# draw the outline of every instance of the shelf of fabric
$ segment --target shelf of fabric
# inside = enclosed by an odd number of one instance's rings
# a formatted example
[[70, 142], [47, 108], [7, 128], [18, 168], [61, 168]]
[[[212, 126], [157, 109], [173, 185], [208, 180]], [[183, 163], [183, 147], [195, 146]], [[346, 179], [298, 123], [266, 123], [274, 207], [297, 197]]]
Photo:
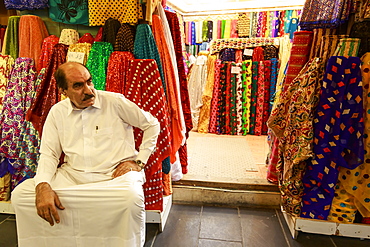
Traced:
[[[168, 195], [170, 196], [164, 196], [163, 199], [163, 211], [157, 210], [146, 210], [146, 223], [158, 223], [159, 225], [159, 231], [162, 232], [164, 228], [172, 205], [172, 195]], [[7, 214], [13, 214], [15, 213], [10, 201], [0, 201], [0, 213]]]
[[279, 38], [266, 38], [260, 37], [258, 38], [240, 38], [220, 39], [216, 39], [211, 41], [210, 44], [210, 54], [213, 54], [219, 52], [223, 49], [228, 48], [238, 49], [242, 49], [261, 46], [265, 46], [270, 45], [279, 46]]
[[159, 231], [162, 232], [163, 232], [166, 222], [168, 218], [169, 213], [172, 206], [172, 195], [168, 195], [170, 196], [164, 196], [163, 199], [163, 211], [155, 210], [146, 210], [146, 223], [159, 223]]
[[321, 220], [302, 218], [298, 217], [294, 217], [288, 214], [282, 209], [281, 209], [293, 239], [297, 239], [299, 232], [313, 233], [318, 234], [328, 235], [332, 235], [365, 239], [370, 239], [370, 225], [366, 224], [355, 224], [357, 223], [349, 224], [344, 224], [333, 222]]

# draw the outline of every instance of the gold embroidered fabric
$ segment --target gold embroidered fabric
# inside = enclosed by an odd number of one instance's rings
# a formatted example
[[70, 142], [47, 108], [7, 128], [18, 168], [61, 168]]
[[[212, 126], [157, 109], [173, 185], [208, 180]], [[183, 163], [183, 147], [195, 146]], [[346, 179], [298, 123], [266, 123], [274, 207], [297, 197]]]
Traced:
[[[71, 44], [68, 49], [68, 52], [76, 52], [85, 53], [85, 55], [83, 63], [85, 66], [89, 55], [89, 53], [91, 48], [91, 44], [89, 43], [78, 43], [76, 44]], [[68, 55], [67, 53], [67, 57], [68, 59]]]

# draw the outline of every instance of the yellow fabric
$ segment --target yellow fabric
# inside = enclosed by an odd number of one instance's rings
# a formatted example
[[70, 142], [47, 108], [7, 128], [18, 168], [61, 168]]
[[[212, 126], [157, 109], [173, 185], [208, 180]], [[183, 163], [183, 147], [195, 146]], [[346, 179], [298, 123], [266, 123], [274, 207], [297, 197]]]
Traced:
[[0, 112], [1, 112], [3, 107], [2, 105], [3, 99], [5, 96], [6, 89], [9, 77], [10, 71], [11, 73], [12, 65], [14, 64], [14, 60], [10, 55], [0, 56], [0, 67], [2, 71], [2, 73], [0, 73]]
[[103, 26], [106, 20], [110, 18], [117, 19], [122, 23], [137, 24], [139, 19], [143, 19], [143, 15], [141, 5], [138, 0], [126, 0], [122, 1], [116, 0], [88, 0], [89, 10], [89, 26]]
[[208, 57], [207, 62], [207, 69], [208, 73], [207, 76], [207, 80], [203, 93], [202, 97], [202, 101], [203, 105], [201, 106], [200, 111], [198, 125], [198, 132], [203, 133], [208, 133], [209, 126], [210, 112], [211, 102], [213, 94], [214, 83], [215, 71], [215, 62], [217, 57], [216, 55], [212, 55]]
[[225, 40], [226, 38], [230, 38], [231, 32], [231, 20], [226, 20], [225, 25], [224, 36]]
[[8, 173], [7, 173], [1, 178], [0, 179], [0, 201], [6, 201], [10, 200], [11, 190], [10, 191], [11, 185], [10, 187], [11, 181], [11, 175]]
[[155, 10], [157, 5], [160, 4], [161, 1], [159, 0], [147, 0], [146, 3], [146, 7], [145, 20], [149, 22], [150, 25], [152, 22], [152, 16]]
[[[86, 64], [89, 54], [91, 48], [91, 44], [89, 43], [79, 43], [75, 44], [71, 44], [68, 49], [68, 52], [78, 52], [85, 53], [84, 62], [83, 64], [86, 65]], [[67, 58], [68, 60], [68, 56], [67, 54]]]
[[[364, 116], [364, 122], [365, 126], [364, 133], [364, 143], [365, 153], [364, 157], [365, 163], [352, 170], [346, 169], [341, 167], [338, 178], [338, 182], [341, 186], [337, 189], [336, 187], [335, 193], [339, 195], [340, 193], [341, 200], [336, 197], [333, 199], [332, 206], [333, 210], [330, 211], [330, 216], [338, 206], [336, 205], [345, 205], [346, 208], [353, 208], [358, 210], [363, 217], [370, 217], [370, 138], [368, 137], [370, 134], [370, 98], [368, 95], [370, 92], [369, 88], [370, 76], [370, 53], [365, 53], [361, 59], [362, 63], [361, 67], [362, 75], [364, 107], [366, 110]], [[343, 200], [344, 197], [347, 200]]]
[[265, 37], [270, 37], [271, 27], [271, 18], [270, 11], [266, 11], [266, 30], [264, 36]]

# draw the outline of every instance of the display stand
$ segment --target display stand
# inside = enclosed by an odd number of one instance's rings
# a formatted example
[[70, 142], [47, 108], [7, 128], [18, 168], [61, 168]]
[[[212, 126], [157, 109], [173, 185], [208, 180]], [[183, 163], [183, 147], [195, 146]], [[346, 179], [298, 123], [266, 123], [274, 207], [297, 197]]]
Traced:
[[[159, 225], [159, 231], [162, 232], [164, 228], [172, 205], [172, 195], [168, 195], [170, 196], [164, 196], [163, 199], [163, 211], [157, 210], [146, 210], [146, 223], [158, 223]], [[15, 213], [10, 201], [0, 201], [0, 213], [9, 214], [13, 214]]]
[[350, 237], [358, 238], [363, 239], [370, 239], [370, 225], [366, 224], [346, 224], [327, 221], [303, 218], [298, 217], [294, 217], [288, 214], [282, 209], [281, 209], [293, 239], [297, 239], [299, 232], [313, 233], [327, 235], [332, 235]]

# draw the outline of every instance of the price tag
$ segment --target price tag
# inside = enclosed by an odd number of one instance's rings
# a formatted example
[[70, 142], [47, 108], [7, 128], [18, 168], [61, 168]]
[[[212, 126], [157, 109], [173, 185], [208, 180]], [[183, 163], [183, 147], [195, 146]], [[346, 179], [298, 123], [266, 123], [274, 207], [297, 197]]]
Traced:
[[239, 74], [241, 72], [241, 68], [236, 66], [232, 66], [231, 69], [231, 73], [235, 74]]
[[253, 49], [244, 49], [244, 51], [243, 55], [250, 56], [254, 55], [253, 54]]
[[67, 57], [67, 61], [70, 62], [78, 62], [84, 64], [85, 54], [86, 53], [78, 52], [68, 52]]

